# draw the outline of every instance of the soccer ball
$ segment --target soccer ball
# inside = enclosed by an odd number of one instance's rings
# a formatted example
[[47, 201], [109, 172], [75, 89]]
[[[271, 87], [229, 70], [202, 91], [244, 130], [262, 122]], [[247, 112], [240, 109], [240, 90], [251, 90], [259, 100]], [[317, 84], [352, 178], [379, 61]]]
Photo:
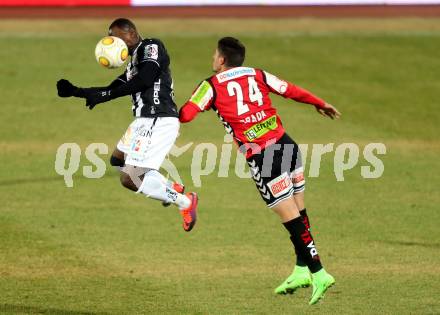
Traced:
[[106, 36], [99, 41], [96, 46], [95, 51], [95, 56], [98, 63], [103, 66], [107, 68], [118, 68], [124, 64], [128, 57], [128, 50], [127, 46], [123, 40], [117, 37], [113, 36]]

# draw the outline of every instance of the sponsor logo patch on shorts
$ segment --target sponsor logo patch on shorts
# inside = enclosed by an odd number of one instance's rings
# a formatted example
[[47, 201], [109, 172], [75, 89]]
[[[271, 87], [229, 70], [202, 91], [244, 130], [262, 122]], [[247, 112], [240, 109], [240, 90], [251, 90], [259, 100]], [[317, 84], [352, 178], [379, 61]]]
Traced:
[[295, 188], [297, 188], [301, 186], [304, 186], [305, 180], [304, 174], [303, 167], [300, 167], [296, 169], [295, 170], [291, 175], [292, 181]]
[[267, 183], [267, 185], [271, 192], [274, 197], [276, 198], [288, 192], [293, 186], [293, 184], [287, 172], [286, 172]]
[[304, 174], [302, 173], [298, 174], [296, 174], [293, 179], [293, 183], [296, 184], [300, 183], [300, 182], [304, 181]]
[[139, 139], [136, 140], [132, 143], [131, 150], [137, 152], [139, 152], [142, 144], [142, 141]]

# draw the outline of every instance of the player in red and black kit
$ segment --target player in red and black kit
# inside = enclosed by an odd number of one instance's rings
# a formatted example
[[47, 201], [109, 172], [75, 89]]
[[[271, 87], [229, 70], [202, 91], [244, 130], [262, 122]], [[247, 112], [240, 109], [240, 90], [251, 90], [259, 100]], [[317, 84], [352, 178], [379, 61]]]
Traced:
[[332, 119], [339, 118], [340, 114], [336, 108], [303, 89], [262, 70], [248, 67], [242, 67], [245, 56], [245, 48], [239, 40], [228, 36], [219, 40], [213, 59], [213, 69], [216, 74], [201, 82], [188, 102], [181, 108], [179, 118], [183, 124], [194, 119], [198, 113], [212, 109], [216, 112], [228, 133], [232, 134], [241, 151], [245, 154], [256, 186], [266, 204], [280, 216], [283, 224], [289, 232], [297, 257], [297, 262], [293, 272], [274, 292], [280, 294], [293, 293], [297, 288], [313, 285], [313, 292], [309, 304], [315, 304], [323, 297], [327, 289], [335, 283], [334, 279], [322, 266], [310, 229], [309, 222], [304, 203], [304, 195], [305, 183], [300, 153], [297, 145], [286, 133], [280, 118], [269, 97], [271, 92], [296, 101], [314, 105], [319, 113]]

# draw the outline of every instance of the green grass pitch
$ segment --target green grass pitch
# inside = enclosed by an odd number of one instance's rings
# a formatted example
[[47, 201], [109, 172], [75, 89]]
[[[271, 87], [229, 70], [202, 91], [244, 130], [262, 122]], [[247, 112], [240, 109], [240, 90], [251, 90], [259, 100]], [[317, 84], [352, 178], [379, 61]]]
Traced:
[[[337, 122], [322, 118], [310, 107], [273, 97], [288, 132], [299, 144], [355, 142], [362, 149], [367, 143], [382, 142], [387, 146], [387, 155], [381, 156], [386, 170], [381, 178], [368, 180], [361, 177], [361, 165], [368, 165], [361, 155], [358, 165], [345, 173], [345, 181], [337, 183], [333, 170], [333, 153], [324, 155], [319, 178], [307, 178], [306, 200], [315, 239], [326, 269], [338, 280], [321, 304], [311, 307], [307, 304], [312, 289], [304, 289], [291, 296], [274, 296], [273, 289], [291, 272], [294, 260], [287, 233], [260, 199], [251, 180], [236, 178], [231, 164], [230, 178], [217, 178], [217, 172], [201, 178], [199, 221], [193, 233], [184, 233], [176, 208], [162, 208], [160, 204], [125, 190], [119, 184], [116, 172], [109, 167], [103, 179], [86, 179], [79, 171], [74, 177], [74, 188], [68, 188], [54, 170], [55, 152], [63, 142], [77, 142], [82, 150], [81, 166], [89, 165], [83, 153], [88, 144], [101, 141], [112, 149], [132, 118], [128, 97], [101, 105], [90, 112], [79, 99], [58, 99], [54, 83], [61, 77], [83, 86], [106, 84], [120, 72], [102, 69], [93, 58], [94, 45], [105, 32], [109, 20], [84, 20], [56, 21], [32, 20], [0, 21], [0, 37], [3, 43], [0, 53], [0, 314], [416, 314], [439, 314], [440, 264], [439, 159], [440, 21], [409, 19], [379, 20], [312, 20], [135, 20], [142, 34], [162, 38], [171, 54], [177, 101], [180, 106], [200, 81], [211, 74], [211, 57], [217, 38], [226, 35], [236, 35], [248, 46], [247, 65], [263, 68], [310, 90], [332, 103], [344, 114]], [[192, 124], [182, 126], [177, 144], [212, 142], [221, 147], [224, 132], [214, 113], [205, 113]], [[191, 154], [190, 150], [174, 161], [189, 189], [194, 189], [190, 175]]]

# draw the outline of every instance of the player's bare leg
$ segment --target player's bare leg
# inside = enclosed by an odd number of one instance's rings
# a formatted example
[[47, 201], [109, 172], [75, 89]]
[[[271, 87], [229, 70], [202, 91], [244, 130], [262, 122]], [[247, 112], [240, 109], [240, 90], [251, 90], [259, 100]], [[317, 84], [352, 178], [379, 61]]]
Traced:
[[[293, 196], [282, 201], [273, 207], [273, 211], [279, 215], [282, 222], [291, 235], [290, 238], [294, 246], [296, 252], [306, 263], [308, 268], [312, 273], [313, 293], [309, 304], [314, 304], [322, 298], [327, 290], [335, 281], [333, 277], [325, 271], [321, 264], [319, 256], [312, 236], [308, 228], [304, 223], [299, 211], [297, 204]], [[305, 287], [310, 285], [310, 281], [307, 281], [307, 276], [301, 278], [293, 274], [274, 291], [277, 293], [285, 294], [294, 292], [298, 287]], [[302, 279], [305, 281], [298, 281]]]
[[[129, 175], [121, 169], [125, 166], [125, 156], [123, 152], [115, 148], [110, 159], [112, 167], [113, 166], [119, 167], [120, 173], [120, 181], [122, 185], [128, 189], [133, 191], [137, 191], [138, 187], [133, 183]], [[179, 193], [183, 194], [185, 189], [183, 184], [177, 183], [178, 182], [167, 181], [167, 186], [175, 190]], [[162, 202], [162, 205], [166, 207], [172, 204], [168, 202]]]
[[111, 156], [110, 161], [111, 165], [118, 168], [120, 172], [120, 181], [122, 185], [123, 186], [128, 189], [133, 191], [137, 191], [138, 188], [136, 186], [133, 182], [130, 177], [127, 173], [122, 170], [125, 166], [125, 157], [124, 153], [116, 148], [115, 148]]
[[281, 219], [282, 223], [287, 222], [300, 216], [299, 211], [294, 199], [290, 197], [278, 203], [276, 206], [272, 207], [272, 209], [280, 218]]
[[[122, 169], [125, 165], [125, 156], [123, 152], [115, 148], [112, 154], [110, 161], [112, 166], [119, 167], [120, 173], [120, 181], [123, 186], [130, 190], [134, 191], [138, 191], [138, 186], [134, 184], [127, 172]], [[167, 185], [175, 190], [179, 193], [184, 193], [184, 185], [175, 182], [167, 181]], [[164, 206], [169, 206], [171, 203], [164, 203]]]
[[296, 193], [293, 195], [295, 203], [299, 211], [301, 212], [301, 210], [305, 209], [304, 195], [304, 191]]
[[123, 152], [115, 148], [110, 159], [112, 165], [119, 168], [120, 172], [120, 181], [123, 186], [130, 190], [144, 194], [148, 197], [162, 201], [164, 203], [177, 205], [183, 218], [183, 227], [185, 231], [190, 231], [195, 224], [197, 216], [196, 210], [197, 210], [198, 197], [194, 192], [186, 195], [182, 194], [184, 189], [183, 185], [171, 182], [164, 177], [156, 170], [140, 168], [129, 165], [125, 165], [125, 157]]

